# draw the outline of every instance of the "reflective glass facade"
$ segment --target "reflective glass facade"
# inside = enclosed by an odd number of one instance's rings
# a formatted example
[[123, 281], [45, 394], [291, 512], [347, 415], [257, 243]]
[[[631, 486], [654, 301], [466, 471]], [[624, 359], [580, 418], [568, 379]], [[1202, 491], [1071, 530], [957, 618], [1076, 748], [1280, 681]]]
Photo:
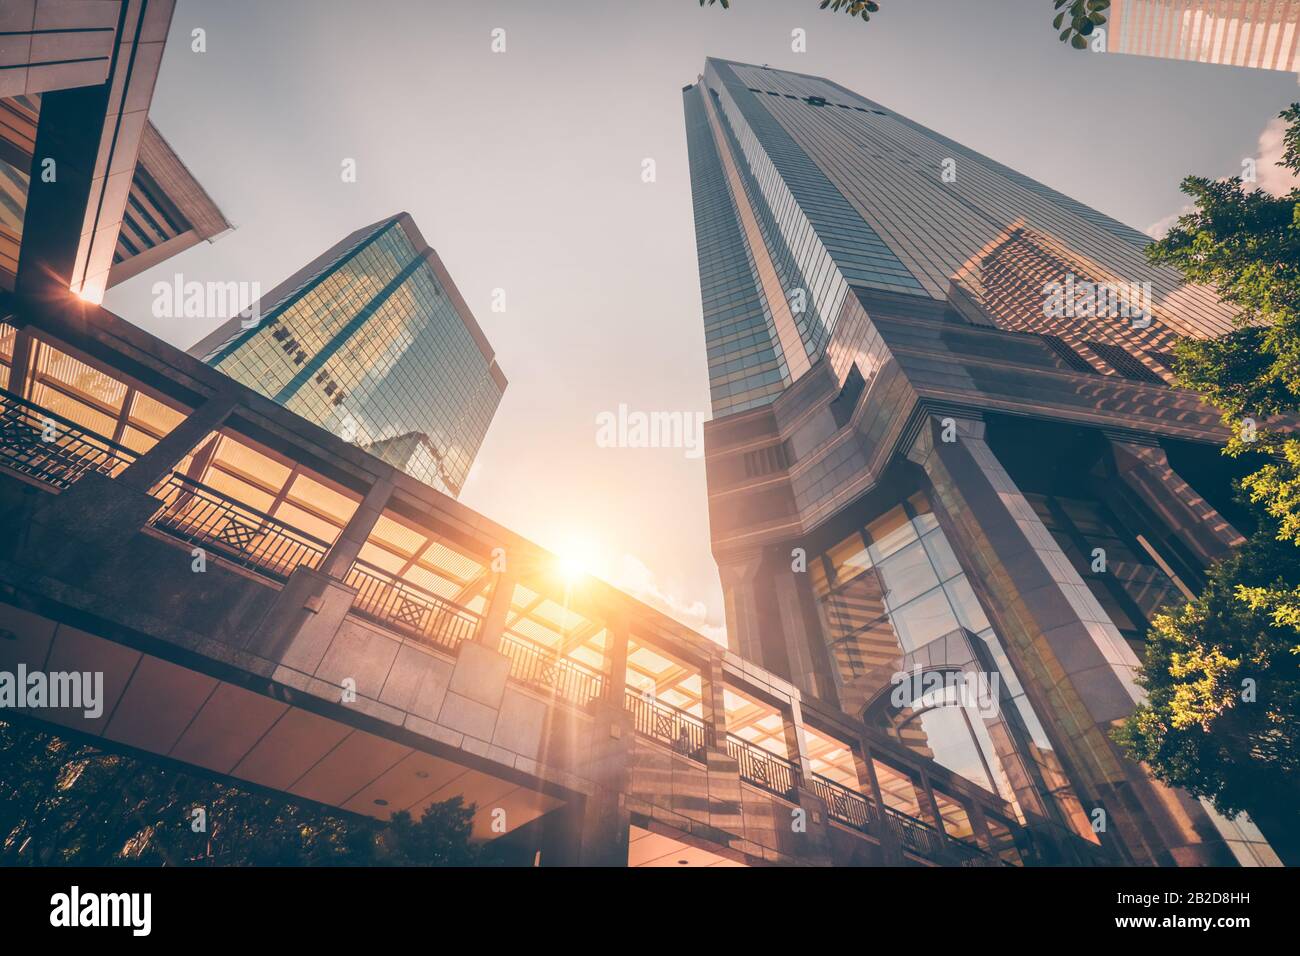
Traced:
[[242, 329], [236, 318], [225, 341], [209, 342], [205, 360], [230, 376], [449, 494], [458, 495], [506, 385], [460, 301], [397, 217], [353, 235], [284, 286], [253, 329]]
[[[840, 701], [853, 713], [870, 706], [874, 719], [909, 748], [1014, 803], [1015, 797], [989, 727], [999, 719], [966, 701], [918, 695], [902, 708], [881, 706], [880, 690], [892, 688], [894, 675], [914, 662], [934, 663], [941, 656], [945, 666], [959, 667], [974, 662], [996, 674], [1005, 694], [998, 706], [1010, 701], [1031, 757], [1043, 766], [1046, 776], [1063, 779], [1050, 743], [999, 638], [924, 495], [917, 493], [819, 555], [810, 556], [808, 570], [833, 665]], [[977, 638], [984, 646], [964, 659], [947, 648], [934, 652], [955, 634], [960, 642]]]
[[[710, 58], [698, 82], [684, 90], [684, 96], [713, 411], [718, 417], [767, 404], [835, 347], [836, 329], [852, 319], [858, 297], [882, 293], [948, 301], [954, 280], [973, 281], [992, 268], [989, 250], [1023, 235], [1053, 237], [1062, 269], [1101, 282], [1149, 284], [1159, 320], [1142, 335], [1118, 326], [1092, 334], [1125, 349], [1163, 350], [1170, 334], [1213, 334], [1229, 328], [1230, 316], [1208, 291], [1180, 287], [1176, 274], [1153, 269], [1143, 256], [1146, 235], [841, 86], [821, 78]], [[842, 382], [846, 369], [835, 362], [835, 373]]]

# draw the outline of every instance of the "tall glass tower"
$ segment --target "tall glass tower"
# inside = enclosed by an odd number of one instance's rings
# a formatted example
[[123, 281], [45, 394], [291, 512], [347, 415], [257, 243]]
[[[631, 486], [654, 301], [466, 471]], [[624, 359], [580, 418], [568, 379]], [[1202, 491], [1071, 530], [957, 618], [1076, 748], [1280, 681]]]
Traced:
[[[1255, 826], [1223, 820], [1188, 795], [1168, 790], [1124, 758], [1107, 734], [1142, 696], [1134, 679], [1146, 627], [1156, 610], [1195, 592], [1208, 564], [1240, 540], [1218, 413], [1170, 384], [1169, 353], [1177, 336], [1213, 334], [1230, 329], [1231, 313], [1206, 289], [1183, 286], [1176, 273], [1146, 263], [1143, 234], [827, 79], [709, 58], [701, 77], [683, 90], [713, 417], [705, 432], [712, 545], [723, 583], [731, 648], [1008, 801], [1029, 825], [1072, 829], [1130, 863], [1276, 862]], [[992, 707], [955, 688], [924, 692], [901, 677], [929, 674], [998, 686]]]
[[244, 316], [235, 316], [190, 349], [190, 353], [319, 425], [337, 433], [447, 494], [458, 496], [507, 384], [488, 342], [435, 252], [426, 244], [409, 215], [403, 213], [354, 232], [277, 287]]

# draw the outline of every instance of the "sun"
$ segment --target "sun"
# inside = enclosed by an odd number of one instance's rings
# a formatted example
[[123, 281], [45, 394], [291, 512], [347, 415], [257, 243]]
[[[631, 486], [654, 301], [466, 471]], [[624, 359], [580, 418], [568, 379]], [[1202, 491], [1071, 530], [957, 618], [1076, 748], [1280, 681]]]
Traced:
[[573, 584], [593, 574], [595, 563], [595, 550], [588, 541], [576, 539], [571, 539], [555, 550], [555, 570], [567, 584]]

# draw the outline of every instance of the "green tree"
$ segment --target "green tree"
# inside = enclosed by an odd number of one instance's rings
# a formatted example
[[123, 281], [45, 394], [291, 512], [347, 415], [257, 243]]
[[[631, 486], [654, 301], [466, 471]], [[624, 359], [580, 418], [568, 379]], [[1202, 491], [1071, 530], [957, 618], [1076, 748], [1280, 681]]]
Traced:
[[[1111, 6], [1110, 0], [1054, 0], [1054, 7], [1058, 12], [1053, 22], [1054, 28], [1061, 31], [1059, 39], [1077, 49], [1086, 49], [1091, 36], [1097, 28], [1105, 24], [1107, 19], [1105, 11]], [[848, 14], [869, 22], [871, 14], [879, 12], [880, 5], [872, 0], [821, 0], [819, 8]], [[725, 9], [730, 9], [730, 0], [699, 0], [700, 7], [718, 5]]]
[[1300, 631], [1295, 622], [1280, 622], [1272, 609], [1251, 599], [1251, 592], [1293, 587], [1300, 579], [1300, 548], [1277, 537], [1275, 524], [1268, 523], [1233, 554], [1209, 569], [1207, 584], [1195, 600], [1155, 616], [1150, 627], [1139, 681], [1149, 694], [1146, 702], [1114, 732], [1115, 738], [1133, 758], [1146, 763], [1160, 780], [1211, 800], [1217, 809], [1230, 817], [1245, 809], [1265, 830], [1281, 855], [1294, 853], [1300, 792]]
[[[1243, 547], [1208, 570], [1206, 587], [1194, 601], [1154, 618], [1140, 678], [1149, 698], [1114, 734], [1133, 758], [1145, 761], [1159, 779], [1209, 799], [1227, 816], [1246, 810], [1263, 826], [1279, 852], [1294, 859], [1300, 834], [1300, 590], [1300, 443], [1289, 427], [1300, 407], [1300, 188], [1278, 197], [1234, 179], [1186, 178], [1181, 188], [1195, 203], [1164, 238], [1147, 248], [1150, 261], [1176, 267], [1189, 282], [1210, 285], [1236, 312], [1234, 330], [1216, 338], [1182, 340], [1176, 348], [1178, 381], [1220, 409], [1231, 435], [1224, 454], [1246, 458], [1256, 468], [1240, 482], [1240, 493], [1259, 515], [1259, 524]], [[1288, 123], [1281, 166], [1300, 175], [1300, 103], [1280, 114]]]
[[1095, 30], [1105, 24], [1107, 20], [1105, 11], [1110, 8], [1110, 0], [1054, 0], [1055, 9], [1059, 11], [1053, 22], [1054, 28], [1060, 30], [1059, 39], [1077, 49], [1086, 49]]
[[[879, 4], [871, 0], [821, 0], [819, 6], [821, 10], [829, 8], [834, 12], [843, 11], [854, 17], [859, 17], [865, 21], [870, 21], [870, 14], [879, 12]], [[730, 0], [699, 0], [699, 6], [720, 4], [723, 9], [730, 9]]]
[[[490, 853], [470, 841], [474, 807], [456, 798], [429, 806], [418, 821], [403, 810], [384, 822], [248, 790], [75, 742], [22, 724], [0, 723], [0, 861], [0, 865], [225, 865], [311, 865], [462, 866], [495, 862]], [[202, 808], [206, 827], [195, 833], [193, 812]]]

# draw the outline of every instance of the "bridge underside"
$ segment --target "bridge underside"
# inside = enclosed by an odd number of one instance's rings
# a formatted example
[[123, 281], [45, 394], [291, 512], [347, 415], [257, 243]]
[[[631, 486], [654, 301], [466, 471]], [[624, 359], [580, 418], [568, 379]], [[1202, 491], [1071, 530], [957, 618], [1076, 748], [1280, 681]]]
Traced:
[[108, 748], [121, 747], [185, 763], [232, 779], [381, 820], [403, 809], [418, 818], [427, 805], [457, 797], [478, 808], [473, 823], [473, 839], [490, 841], [501, 834], [492, 828], [494, 811], [502, 811], [511, 828], [520, 827], [565, 803], [561, 798], [371, 732], [313, 710], [300, 692], [268, 682], [258, 691], [8, 604], [0, 604], [0, 670], [15, 673], [21, 664], [29, 671], [103, 673], [102, 718], [87, 718], [81, 708], [26, 710], [21, 713], [99, 740]]

